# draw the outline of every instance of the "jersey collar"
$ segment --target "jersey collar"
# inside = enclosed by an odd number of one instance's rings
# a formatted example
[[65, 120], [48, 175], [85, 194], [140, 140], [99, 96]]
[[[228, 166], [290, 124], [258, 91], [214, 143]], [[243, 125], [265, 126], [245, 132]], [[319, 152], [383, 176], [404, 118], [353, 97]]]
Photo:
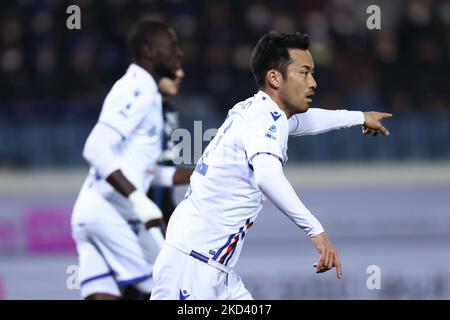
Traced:
[[270, 106], [274, 108], [279, 112], [287, 119], [287, 117], [285, 113], [281, 110], [277, 104], [268, 94], [261, 90], [260, 90], [255, 94], [255, 98], [260, 100], [261, 101], [267, 101], [270, 105]]
[[131, 63], [127, 69], [127, 73], [132, 73], [130, 74], [141, 82], [146, 86], [150, 88], [154, 91], [158, 91], [158, 87], [156, 82], [152, 75], [147, 71], [145, 69], [134, 63]]

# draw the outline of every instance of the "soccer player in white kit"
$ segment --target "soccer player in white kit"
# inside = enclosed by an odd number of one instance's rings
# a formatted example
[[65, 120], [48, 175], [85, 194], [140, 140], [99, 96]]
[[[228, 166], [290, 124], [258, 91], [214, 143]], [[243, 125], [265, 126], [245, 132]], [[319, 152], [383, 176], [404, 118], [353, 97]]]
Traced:
[[136, 24], [129, 34], [128, 42], [133, 59], [124, 76], [116, 82], [106, 97], [98, 121], [91, 132], [86, 142], [83, 155], [91, 166], [89, 174], [84, 183], [74, 206], [72, 217], [72, 232], [79, 256], [79, 278], [82, 297], [86, 299], [98, 299], [137, 298], [149, 295], [153, 285], [152, 274], [153, 264], [164, 240], [161, 230], [162, 214], [159, 208], [144, 195], [151, 183], [169, 186], [173, 183], [175, 168], [160, 168], [156, 164], [161, 152], [161, 142], [163, 126], [162, 103], [157, 83], [162, 77], [176, 78], [176, 71], [181, 68], [181, 51], [178, 46], [174, 31], [164, 23], [145, 20]]
[[245, 239], [267, 197], [285, 214], [309, 236], [320, 255], [316, 272], [324, 272], [335, 267], [338, 278], [342, 277], [341, 265], [336, 251], [330, 242], [321, 224], [302, 203], [284, 175], [281, 167], [287, 162], [287, 143], [289, 135], [296, 136], [321, 133], [340, 128], [362, 125], [366, 131], [388, 135], [387, 131], [379, 121], [392, 115], [375, 112], [330, 111], [319, 109], [309, 109], [317, 84], [313, 78], [314, 62], [308, 49], [309, 41], [307, 36], [298, 33], [290, 34], [270, 33], [263, 36], [255, 48], [252, 57], [252, 70], [260, 90], [257, 94], [235, 105], [200, 159], [192, 176], [190, 185], [184, 199], [175, 210], [168, 225], [165, 244], [156, 261], [153, 272], [155, 283], [150, 299], [252, 299], [239, 276], [232, 269], [238, 259]]

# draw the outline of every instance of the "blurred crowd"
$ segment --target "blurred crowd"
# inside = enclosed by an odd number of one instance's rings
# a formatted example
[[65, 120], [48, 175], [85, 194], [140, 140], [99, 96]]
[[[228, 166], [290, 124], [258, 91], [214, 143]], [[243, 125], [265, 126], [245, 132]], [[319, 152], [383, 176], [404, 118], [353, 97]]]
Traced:
[[[123, 73], [129, 62], [125, 41], [127, 32], [134, 21], [143, 16], [164, 20], [174, 26], [185, 54], [184, 65], [186, 75], [181, 91], [182, 95], [206, 95], [212, 98], [211, 112], [225, 113], [234, 103], [257, 90], [249, 66], [250, 53], [261, 35], [271, 30], [286, 32], [298, 31], [308, 33], [311, 39], [311, 50], [315, 59], [318, 88], [314, 105], [332, 108], [349, 106], [360, 109], [373, 109], [403, 113], [450, 114], [450, 2], [442, 0], [369, 1], [363, 0], [317, 0], [313, 1], [287, 0], [268, 1], [148, 0], [89, 0], [71, 1], [49, 0], [0, 1], [0, 120], [24, 122], [32, 120], [52, 121], [57, 120], [91, 121], [97, 117], [104, 97], [110, 87]], [[81, 30], [67, 30], [66, 25], [66, 8], [73, 3], [81, 8]], [[366, 27], [367, 7], [375, 3], [381, 8], [381, 30], [370, 30]]]

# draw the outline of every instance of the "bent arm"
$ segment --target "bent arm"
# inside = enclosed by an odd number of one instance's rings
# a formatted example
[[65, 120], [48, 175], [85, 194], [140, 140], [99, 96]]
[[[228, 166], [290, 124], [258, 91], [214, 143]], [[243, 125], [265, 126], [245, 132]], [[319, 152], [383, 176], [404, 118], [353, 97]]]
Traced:
[[137, 189], [125, 176], [120, 169], [119, 164], [113, 150], [121, 142], [122, 137], [118, 131], [106, 124], [101, 123], [97, 123], [87, 139], [83, 152], [83, 156], [96, 171], [122, 195], [129, 199], [133, 206], [134, 211], [142, 222], [149, 226], [161, 223], [162, 214], [159, 208], [153, 202], [148, 199], [143, 191]]
[[284, 175], [280, 161], [271, 155], [263, 154], [255, 156], [252, 163], [255, 176], [256, 182], [261, 191], [273, 202], [275, 206], [279, 209], [286, 215], [310, 237], [317, 235], [325, 231], [320, 223], [303, 204]]
[[314, 135], [328, 132], [330, 131], [364, 124], [365, 118], [363, 112], [358, 111], [338, 110], [329, 110], [317, 108], [310, 108], [307, 112], [295, 115], [289, 118], [289, 135], [291, 136]]
[[88, 138], [84, 147], [83, 156], [91, 166], [115, 188], [118, 192], [127, 197], [136, 189], [130, 181], [123, 175], [118, 162], [114, 154], [113, 149], [122, 141], [122, 137], [118, 131], [103, 123], [100, 122], [95, 125]]

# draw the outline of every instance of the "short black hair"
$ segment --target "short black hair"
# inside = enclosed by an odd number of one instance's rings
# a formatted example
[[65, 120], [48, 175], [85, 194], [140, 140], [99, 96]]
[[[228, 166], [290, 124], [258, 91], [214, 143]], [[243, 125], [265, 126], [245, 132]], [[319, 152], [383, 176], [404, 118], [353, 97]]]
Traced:
[[285, 76], [287, 67], [291, 60], [288, 49], [293, 48], [305, 50], [309, 49], [309, 38], [307, 34], [295, 33], [281, 33], [273, 31], [263, 35], [254, 49], [251, 58], [251, 68], [259, 89], [265, 86], [265, 80], [267, 72], [271, 69], [275, 69], [281, 72], [283, 76]]
[[145, 19], [139, 21], [133, 26], [128, 34], [127, 41], [128, 48], [131, 54], [133, 59], [138, 59], [142, 48], [147, 45], [152, 46], [155, 42], [158, 37], [165, 32], [170, 34], [170, 27], [166, 23], [155, 20]]

